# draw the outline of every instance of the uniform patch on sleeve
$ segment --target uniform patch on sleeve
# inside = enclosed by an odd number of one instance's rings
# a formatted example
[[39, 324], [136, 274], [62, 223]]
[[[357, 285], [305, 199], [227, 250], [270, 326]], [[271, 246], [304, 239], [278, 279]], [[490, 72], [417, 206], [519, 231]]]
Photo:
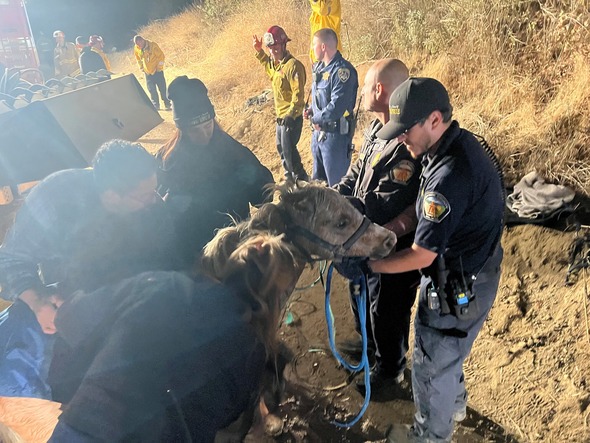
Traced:
[[340, 80], [344, 83], [350, 78], [350, 70], [347, 68], [340, 68], [339, 70], [338, 68], [337, 74]]
[[441, 194], [436, 192], [428, 192], [423, 196], [422, 209], [423, 217], [428, 220], [437, 223], [439, 223], [450, 213], [451, 209], [450, 205], [446, 198]]
[[399, 184], [407, 184], [410, 180], [414, 174], [415, 170], [415, 165], [411, 161], [407, 160], [402, 160], [393, 167], [390, 172], [390, 177], [393, 182]]

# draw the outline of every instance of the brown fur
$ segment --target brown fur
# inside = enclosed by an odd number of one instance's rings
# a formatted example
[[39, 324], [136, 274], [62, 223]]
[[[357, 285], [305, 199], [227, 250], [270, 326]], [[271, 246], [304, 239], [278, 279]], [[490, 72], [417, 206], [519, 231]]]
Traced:
[[4, 397], [0, 397], [0, 432], [0, 442], [5, 443], [17, 443], [21, 442], [36, 443], [47, 442], [57, 424], [58, 418], [61, 413], [61, 404], [47, 400], [32, 398]]
[[[308, 259], [312, 256], [318, 259], [333, 259], [333, 253], [312, 241], [293, 233], [290, 225], [296, 225], [313, 233], [323, 240], [335, 245], [342, 245], [353, 235], [363, 221], [363, 217], [343, 196], [319, 182], [298, 184], [287, 182], [274, 187], [279, 196], [279, 202], [265, 204], [256, 211], [250, 219], [234, 226], [219, 230], [214, 238], [204, 249], [201, 265], [201, 271], [222, 282], [230, 282], [247, 291], [248, 295], [257, 302], [259, 309], [255, 310], [251, 320], [260, 339], [264, 343], [269, 361], [275, 365], [275, 374], [265, 374], [262, 390], [276, 397], [280, 394], [282, 376], [276, 364], [278, 353], [277, 330], [281, 313]], [[344, 255], [382, 257], [388, 254], [395, 244], [395, 235], [383, 228], [372, 224], [347, 251], [339, 251]], [[269, 413], [262, 397], [258, 414], [259, 422], [255, 429], [260, 427]], [[250, 425], [249, 419], [244, 419], [239, 427], [244, 433]], [[231, 431], [227, 428], [226, 434], [240, 435], [240, 431]], [[253, 411], [243, 416], [252, 418]]]
[[[280, 313], [304, 267], [306, 259], [310, 256], [326, 259], [334, 258], [331, 252], [309, 240], [296, 236], [297, 246], [288, 237], [290, 224], [295, 224], [308, 230], [329, 243], [340, 245], [350, 238], [363, 221], [362, 215], [343, 197], [334, 190], [319, 182], [305, 183], [286, 182], [275, 187], [275, 191], [279, 194], [279, 202], [265, 204], [254, 213], [250, 219], [231, 227], [221, 229], [210, 243], [205, 246], [200, 270], [222, 282], [232, 281], [248, 291], [249, 296], [256, 300], [260, 308], [253, 320], [261, 339], [267, 346], [267, 352], [270, 357], [276, 350], [276, 330]], [[350, 255], [382, 257], [389, 253], [395, 243], [395, 235], [383, 228], [372, 224], [345, 254]]]

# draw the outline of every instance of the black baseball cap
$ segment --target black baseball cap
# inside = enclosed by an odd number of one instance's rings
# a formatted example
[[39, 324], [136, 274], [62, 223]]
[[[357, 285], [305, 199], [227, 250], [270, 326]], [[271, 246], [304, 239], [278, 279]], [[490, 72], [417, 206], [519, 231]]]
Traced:
[[452, 111], [448, 93], [444, 86], [437, 79], [422, 77], [410, 77], [396, 88], [390, 97], [389, 106], [390, 119], [376, 135], [379, 139], [390, 140], [396, 138], [436, 110], [443, 111]]

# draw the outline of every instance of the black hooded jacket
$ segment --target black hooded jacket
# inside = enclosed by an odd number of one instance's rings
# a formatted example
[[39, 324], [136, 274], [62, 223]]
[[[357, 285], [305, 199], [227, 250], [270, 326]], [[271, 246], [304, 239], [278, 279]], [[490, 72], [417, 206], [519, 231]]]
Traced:
[[180, 140], [174, 150], [163, 163], [159, 180], [162, 195], [167, 194], [166, 201], [176, 219], [175, 228], [180, 241], [180, 249], [188, 264], [194, 262], [195, 255], [203, 246], [213, 238], [216, 229], [231, 225], [233, 217], [238, 220], [246, 219], [249, 215], [249, 204], [256, 205], [263, 203], [267, 196], [265, 186], [274, 182], [271, 172], [263, 166], [253, 153], [215, 125], [213, 136], [207, 146], [197, 146], [186, 140]]

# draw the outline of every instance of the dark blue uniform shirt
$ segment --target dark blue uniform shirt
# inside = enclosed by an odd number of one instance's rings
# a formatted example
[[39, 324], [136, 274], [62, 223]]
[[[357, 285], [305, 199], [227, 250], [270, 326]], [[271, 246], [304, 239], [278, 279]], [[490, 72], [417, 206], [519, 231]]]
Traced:
[[501, 181], [490, 159], [474, 136], [462, 128], [454, 121], [444, 135], [437, 150], [433, 155], [427, 154], [423, 160], [422, 180], [417, 205], [418, 224], [415, 237], [415, 244], [438, 254], [444, 254], [447, 269], [471, 274], [479, 271], [493, 251], [501, 236], [503, 208]]
[[324, 126], [331, 122], [337, 122], [348, 110], [348, 115], [352, 116], [356, 101], [358, 85], [358, 77], [357, 72], [351, 63], [344, 59], [338, 51], [334, 57], [327, 66], [320, 62], [314, 66], [314, 72], [312, 88], [312, 106], [313, 114], [311, 119], [312, 123], [320, 125], [323, 130], [328, 130]]

